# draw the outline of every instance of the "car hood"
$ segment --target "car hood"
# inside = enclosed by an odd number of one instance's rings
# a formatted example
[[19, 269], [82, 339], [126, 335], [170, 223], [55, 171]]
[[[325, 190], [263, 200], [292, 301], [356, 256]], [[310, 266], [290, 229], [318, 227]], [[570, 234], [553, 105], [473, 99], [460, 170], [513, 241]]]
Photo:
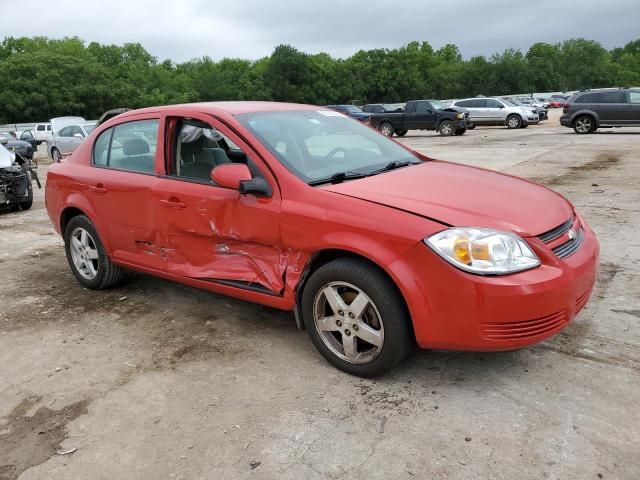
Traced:
[[29, 147], [31, 144], [28, 142], [15, 139], [17, 140], [11, 140], [4, 146], [7, 147]]
[[567, 221], [574, 213], [569, 202], [561, 196], [545, 187], [522, 179], [479, 168], [439, 161], [429, 161], [420, 165], [405, 167], [374, 176], [333, 185], [322, 186], [324, 190], [384, 205], [453, 226], [476, 226], [514, 232], [523, 237], [539, 235], [550, 230]]
[[0, 169], [11, 167], [15, 160], [15, 156], [4, 147], [5, 146], [0, 144]]

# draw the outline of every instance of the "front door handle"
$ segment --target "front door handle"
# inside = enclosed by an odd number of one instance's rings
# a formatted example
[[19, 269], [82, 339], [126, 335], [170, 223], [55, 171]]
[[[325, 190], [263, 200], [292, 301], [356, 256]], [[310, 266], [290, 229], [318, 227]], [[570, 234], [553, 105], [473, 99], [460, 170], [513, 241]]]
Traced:
[[96, 194], [102, 195], [107, 193], [107, 189], [100, 183], [99, 183], [95, 186], [90, 186], [89, 189], [93, 192], [98, 193]]
[[181, 200], [178, 199], [173, 197], [169, 199], [161, 199], [160, 201], [161, 205], [168, 207], [173, 208], [179, 209], [186, 208], [186, 204], [179, 201]]

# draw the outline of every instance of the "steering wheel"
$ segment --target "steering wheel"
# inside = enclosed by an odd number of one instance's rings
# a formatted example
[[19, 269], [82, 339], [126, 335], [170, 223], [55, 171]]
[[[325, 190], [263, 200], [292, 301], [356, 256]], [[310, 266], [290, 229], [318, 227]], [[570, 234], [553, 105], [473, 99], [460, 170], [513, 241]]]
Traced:
[[345, 153], [346, 155], [347, 149], [343, 147], [337, 147], [333, 149], [325, 156], [325, 161], [329, 161], [335, 157], [335, 155], [341, 152]]

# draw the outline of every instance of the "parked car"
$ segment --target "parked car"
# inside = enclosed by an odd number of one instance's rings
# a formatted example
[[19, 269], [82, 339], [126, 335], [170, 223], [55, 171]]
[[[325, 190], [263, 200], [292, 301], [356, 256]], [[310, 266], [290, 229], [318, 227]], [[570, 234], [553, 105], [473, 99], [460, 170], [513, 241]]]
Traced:
[[563, 106], [564, 102], [565, 101], [560, 99], [554, 98], [549, 98], [548, 101], [551, 109], [552, 108], [560, 108]]
[[67, 161], [50, 166], [46, 188], [46, 209], [55, 228], [63, 237], [70, 270], [86, 289], [104, 289], [117, 283], [128, 268], [201, 288], [293, 312], [300, 328], [306, 328], [312, 342], [329, 362], [348, 373], [365, 377], [377, 376], [400, 364], [416, 343], [423, 348], [474, 350], [510, 350], [544, 340], [564, 329], [589, 299], [595, 280], [599, 248], [595, 234], [568, 200], [543, 186], [488, 170], [428, 158], [358, 122], [321, 107], [263, 102], [232, 102], [157, 107], [127, 112], [100, 125]]
[[52, 140], [47, 141], [47, 150], [50, 156], [54, 161], [59, 162], [63, 156], [73, 153], [76, 149], [96, 126], [96, 122], [87, 122], [83, 117], [60, 117], [51, 120], [54, 133]]
[[505, 100], [515, 105], [531, 110], [534, 114], [538, 115], [540, 121], [548, 119], [548, 110], [542, 107], [542, 105], [527, 98], [513, 98], [502, 98]]
[[31, 168], [29, 160], [24, 158], [19, 154], [5, 148], [9, 141], [5, 136], [0, 136], [0, 207], [19, 208], [17, 209], [26, 210], [32, 208], [33, 198], [33, 190], [32, 181], [36, 180], [39, 188], [41, 186], [36, 174]]
[[328, 105], [327, 108], [331, 109], [344, 114], [350, 117], [363, 122], [369, 122], [371, 114], [363, 111], [360, 107], [353, 105]]
[[470, 117], [475, 125], [505, 125], [510, 129], [521, 128], [539, 122], [539, 117], [529, 109], [518, 106], [506, 100], [485, 97], [472, 98], [457, 100], [453, 103], [454, 106], [463, 107], [469, 110]]
[[461, 135], [466, 132], [466, 122], [464, 113], [459, 112], [454, 109], [444, 107], [438, 100], [412, 100], [407, 102], [404, 112], [388, 112], [371, 115], [370, 123], [372, 127], [376, 128], [386, 136], [398, 135], [403, 136], [410, 130], [437, 130], [442, 136]]
[[18, 137], [18, 138], [23, 141], [28, 142], [32, 147], [32, 152], [36, 152], [39, 144], [32, 130], [25, 130], [21, 132], [20, 133]]
[[32, 145], [28, 142], [16, 139], [11, 133], [4, 132], [0, 132], [0, 140], [2, 140], [4, 145], [6, 149], [14, 153], [17, 153], [23, 157], [29, 159], [33, 158], [34, 151]]
[[599, 128], [634, 126], [640, 126], [640, 88], [616, 88], [609, 89], [590, 90], [578, 93], [571, 97], [564, 106], [560, 122], [563, 126], [573, 128], [576, 133], [583, 134], [592, 133]]
[[394, 104], [367, 104], [362, 107], [363, 112], [368, 113], [376, 113], [395, 112], [399, 112], [404, 110], [406, 104], [400, 103], [396, 103]]
[[53, 139], [51, 123], [47, 122], [48, 123], [39, 123], [34, 126], [35, 135], [38, 145]]

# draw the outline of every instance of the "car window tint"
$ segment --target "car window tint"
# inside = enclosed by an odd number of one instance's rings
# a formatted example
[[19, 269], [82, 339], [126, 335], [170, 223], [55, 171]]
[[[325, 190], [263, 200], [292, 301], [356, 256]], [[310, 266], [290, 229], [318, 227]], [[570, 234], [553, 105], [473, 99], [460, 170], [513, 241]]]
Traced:
[[487, 99], [485, 100], [486, 104], [486, 108], [499, 108], [503, 105], [500, 102], [494, 99]]
[[431, 109], [431, 105], [427, 102], [417, 102], [416, 105], [416, 113], [425, 113], [429, 110]]
[[453, 105], [467, 108], [471, 106], [471, 101], [467, 100], [463, 100], [463, 101], [454, 102], [454, 104]]
[[596, 103], [624, 103], [624, 93], [621, 91], [617, 91], [613, 92], [603, 92], [596, 94]]
[[150, 173], [154, 173], [154, 160], [157, 146], [158, 134], [158, 120], [142, 120], [120, 124], [113, 127], [113, 132], [108, 160], [108, 167], [139, 172]]
[[45, 131], [45, 125], [38, 125], [37, 127], [37, 131]]
[[33, 137], [30, 131], [26, 131], [22, 133], [21, 138], [22, 139], [29, 139], [33, 138]]
[[59, 136], [64, 137], [68, 137], [72, 136], [71, 131], [72, 131], [72, 127], [68, 126], [61, 129], [58, 133]]
[[104, 166], [108, 166], [108, 151], [112, 133], [114, 129], [110, 128], [100, 134], [96, 140], [94, 144], [93, 153], [93, 163], [97, 165]]
[[71, 128], [71, 135], [74, 136], [78, 134], [84, 137], [84, 133], [80, 127], [78, 126], [74, 126], [72, 127]]
[[630, 91], [629, 94], [629, 102], [632, 103], [636, 104], [640, 104], [640, 91]]

